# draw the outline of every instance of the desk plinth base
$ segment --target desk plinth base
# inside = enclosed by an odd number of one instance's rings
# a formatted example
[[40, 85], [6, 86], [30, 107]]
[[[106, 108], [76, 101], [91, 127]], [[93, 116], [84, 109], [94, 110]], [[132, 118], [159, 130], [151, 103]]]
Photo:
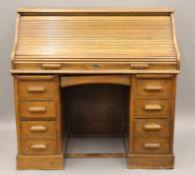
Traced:
[[156, 155], [152, 155], [144, 154], [146, 155], [140, 154], [129, 154], [128, 157], [128, 168], [131, 169], [173, 169], [174, 167], [174, 156], [173, 154], [161, 155], [160, 154]]
[[35, 155], [37, 156], [29, 155], [17, 155], [16, 162], [17, 160], [17, 168], [18, 170], [27, 169], [32, 169], [49, 170], [60, 170], [64, 169], [64, 155]]

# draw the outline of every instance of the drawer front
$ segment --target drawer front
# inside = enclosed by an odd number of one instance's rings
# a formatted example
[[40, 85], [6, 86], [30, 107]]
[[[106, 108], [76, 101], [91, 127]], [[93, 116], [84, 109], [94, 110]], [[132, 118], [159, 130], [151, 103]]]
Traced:
[[21, 101], [20, 104], [20, 116], [23, 118], [54, 118], [56, 116], [55, 109], [55, 102], [53, 101]]
[[137, 79], [136, 84], [136, 95], [138, 96], [161, 97], [170, 97], [171, 95], [171, 84], [172, 80], [170, 78], [168, 79]]
[[166, 139], [149, 139], [139, 138], [135, 138], [134, 147], [134, 153], [151, 154], [157, 154], [164, 153], [162, 154], [170, 153], [170, 143], [168, 138]]
[[135, 119], [134, 123], [135, 129], [135, 136], [142, 137], [169, 137], [171, 132], [171, 124], [169, 119]]
[[21, 142], [22, 146], [22, 154], [27, 155], [39, 155], [52, 154], [56, 154], [57, 150], [56, 152], [56, 140], [24, 140]]
[[136, 118], [154, 117], [157, 118], [169, 118], [171, 113], [171, 101], [166, 99], [136, 99], [135, 102], [135, 112]]
[[21, 121], [21, 135], [22, 139], [41, 138], [55, 138], [56, 136], [56, 125], [55, 121]]
[[23, 100], [41, 100], [46, 99], [51, 100], [55, 99], [56, 91], [56, 86], [55, 82], [51, 82], [37, 81], [35, 79], [35, 83], [34, 81], [29, 81], [19, 82], [19, 98]]

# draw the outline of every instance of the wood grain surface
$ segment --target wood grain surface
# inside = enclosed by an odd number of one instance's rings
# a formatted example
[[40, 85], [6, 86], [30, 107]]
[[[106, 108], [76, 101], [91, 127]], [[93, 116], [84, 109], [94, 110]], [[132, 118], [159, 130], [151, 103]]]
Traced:
[[[176, 76], [180, 71], [180, 55], [176, 38], [175, 22], [172, 10], [167, 9], [53, 9], [23, 8], [18, 10], [16, 21], [16, 30], [11, 57], [12, 73], [14, 77], [14, 86], [18, 148], [17, 169], [64, 169], [64, 158], [88, 158], [95, 157], [103, 158], [107, 157], [112, 158], [127, 157], [128, 168], [174, 168], [174, 162], [173, 147], [174, 133], [176, 82]], [[67, 145], [69, 137], [125, 137], [125, 152], [85, 153], [67, 153]]]

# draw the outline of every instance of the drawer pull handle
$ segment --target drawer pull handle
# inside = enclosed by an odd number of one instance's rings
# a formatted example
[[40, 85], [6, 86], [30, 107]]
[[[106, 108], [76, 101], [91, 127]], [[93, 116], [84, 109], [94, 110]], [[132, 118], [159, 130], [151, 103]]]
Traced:
[[34, 144], [29, 147], [33, 150], [46, 150], [47, 149], [47, 145], [45, 144]]
[[40, 113], [46, 112], [46, 108], [44, 107], [30, 107], [29, 110], [30, 112], [34, 113], [38, 112], [36, 113], [42, 112]]
[[149, 131], [159, 131], [161, 128], [162, 127], [158, 124], [148, 124], [144, 125], [144, 130]]
[[35, 93], [33, 92], [37, 93], [35, 92], [39, 93], [40, 91], [40, 93], [45, 91], [47, 89], [45, 87], [39, 86], [41, 87], [35, 86], [37, 87], [30, 87], [28, 88], [28, 92]]
[[149, 105], [145, 105], [144, 109], [147, 111], [158, 111], [162, 110], [162, 106], [158, 104], [147, 104]]
[[31, 126], [30, 129], [31, 132], [44, 132], [48, 129], [44, 126]]
[[149, 149], [159, 149], [160, 148], [160, 144], [158, 143], [145, 143], [144, 146], [144, 148]]
[[160, 86], [146, 86], [144, 89], [147, 91], [161, 91], [162, 89], [162, 87]]
[[47, 69], [59, 69], [63, 66], [60, 64], [42, 64], [42, 68]]
[[149, 64], [130, 64], [130, 68], [133, 69], [145, 69], [149, 68]]

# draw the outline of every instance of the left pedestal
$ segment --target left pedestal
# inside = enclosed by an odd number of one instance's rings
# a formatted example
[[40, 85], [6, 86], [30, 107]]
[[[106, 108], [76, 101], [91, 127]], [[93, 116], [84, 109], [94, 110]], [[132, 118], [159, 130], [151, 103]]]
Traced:
[[62, 133], [61, 123], [61, 106], [59, 80], [59, 76], [31, 76], [15, 75], [14, 78], [16, 118], [17, 128], [18, 153], [17, 158], [17, 169], [64, 169], [64, 157]]

